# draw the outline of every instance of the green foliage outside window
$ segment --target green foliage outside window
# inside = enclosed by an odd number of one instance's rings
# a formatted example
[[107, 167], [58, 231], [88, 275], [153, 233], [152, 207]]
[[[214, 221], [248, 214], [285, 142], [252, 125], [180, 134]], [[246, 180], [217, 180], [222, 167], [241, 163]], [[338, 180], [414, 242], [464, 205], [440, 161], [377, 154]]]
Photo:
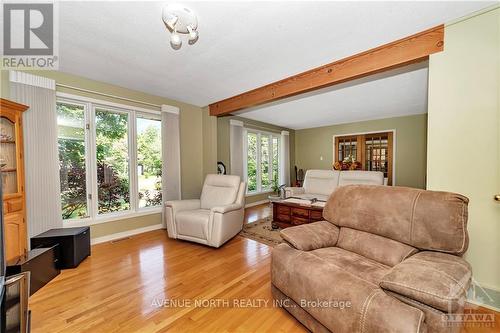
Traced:
[[[97, 109], [95, 114], [97, 185], [98, 191], [98, 214], [130, 209], [130, 184], [128, 128], [129, 114]], [[88, 216], [87, 197], [87, 179], [85, 133], [85, 111], [82, 106], [65, 103], [57, 103], [59, 164], [60, 168], [62, 214], [63, 219], [82, 218]], [[143, 131], [137, 134], [137, 155], [144, 172], [138, 177], [146, 179], [151, 177], [152, 181], [148, 183], [149, 188], [143, 190], [139, 189], [139, 195], [140, 207], [155, 206], [161, 204], [161, 130], [160, 121], [156, 120], [155, 126], [149, 126]]]

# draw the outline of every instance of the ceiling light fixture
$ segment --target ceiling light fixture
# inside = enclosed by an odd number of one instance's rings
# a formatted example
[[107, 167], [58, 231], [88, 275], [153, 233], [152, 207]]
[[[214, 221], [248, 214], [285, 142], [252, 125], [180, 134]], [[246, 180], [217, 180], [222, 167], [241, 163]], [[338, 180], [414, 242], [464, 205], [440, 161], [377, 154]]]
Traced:
[[197, 17], [191, 10], [183, 6], [175, 4], [164, 6], [162, 14], [162, 18], [167, 28], [171, 33], [170, 43], [172, 48], [176, 50], [180, 49], [182, 45], [182, 40], [180, 34], [189, 34], [188, 41], [190, 45], [195, 44], [199, 37], [197, 29], [198, 27]]
[[176, 50], [180, 49], [182, 45], [182, 41], [178, 33], [174, 30], [171, 35], [170, 42], [172, 48]]

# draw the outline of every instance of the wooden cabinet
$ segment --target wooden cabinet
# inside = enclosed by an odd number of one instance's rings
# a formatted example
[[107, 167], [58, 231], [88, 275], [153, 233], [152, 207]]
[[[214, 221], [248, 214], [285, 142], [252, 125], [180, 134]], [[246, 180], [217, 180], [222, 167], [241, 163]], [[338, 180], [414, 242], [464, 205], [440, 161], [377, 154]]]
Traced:
[[290, 226], [305, 224], [323, 220], [322, 212], [324, 208], [315, 206], [304, 206], [296, 204], [283, 201], [273, 202], [273, 223], [277, 225], [282, 228], [292, 227]]
[[25, 214], [26, 207], [25, 202], [24, 177], [23, 143], [22, 124], [22, 113], [28, 109], [27, 106], [3, 99], [0, 99], [0, 165], [3, 196], [2, 201], [4, 213], [4, 221], [5, 243], [6, 259], [10, 261], [14, 260], [18, 257], [25, 254], [27, 250], [27, 232]]

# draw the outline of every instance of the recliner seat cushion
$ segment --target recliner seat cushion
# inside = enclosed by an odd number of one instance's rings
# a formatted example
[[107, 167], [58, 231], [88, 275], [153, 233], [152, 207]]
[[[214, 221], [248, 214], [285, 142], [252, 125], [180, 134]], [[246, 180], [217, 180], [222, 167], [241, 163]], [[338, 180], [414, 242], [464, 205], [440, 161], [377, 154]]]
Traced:
[[374, 261], [352, 252], [336, 247], [330, 247], [328, 248], [323, 248], [311, 251], [310, 253], [320, 258], [329, 264], [335, 265], [341, 268], [345, 271], [353, 275], [366, 282], [372, 283], [377, 288], [381, 280], [389, 271], [390, 267]]
[[360, 185], [341, 186], [334, 192], [328, 201], [323, 212], [324, 218], [335, 225], [363, 231], [392, 239], [423, 250], [432, 250], [452, 253], [461, 255], [466, 251], [468, 244], [468, 237], [466, 228], [468, 199], [461, 195], [447, 192], [429, 191], [414, 188]]
[[199, 209], [197, 210], [191, 210], [178, 212], [176, 215], [176, 222], [177, 234], [185, 236], [194, 237], [206, 240], [208, 237], [208, 224], [210, 216], [210, 210]]
[[233, 175], [219, 175], [211, 174], [206, 176], [205, 183], [204, 183], [200, 200], [202, 209], [210, 209], [219, 206], [225, 206], [235, 202], [238, 192], [240, 184], [240, 177]]
[[[322, 258], [322, 255], [297, 250], [286, 244], [280, 244], [274, 248], [272, 254], [271, 277], [273, 285], [278, 288], [328, 329], [334, 332], [421, 332], [425, 331], [424, 317], [422, 311], [406, 304], [393, 297], [387, 295], [377, 286], [370, 282], [360, 278], [327, 258]], [[339, 254], [345, 250], [338, 249]]]

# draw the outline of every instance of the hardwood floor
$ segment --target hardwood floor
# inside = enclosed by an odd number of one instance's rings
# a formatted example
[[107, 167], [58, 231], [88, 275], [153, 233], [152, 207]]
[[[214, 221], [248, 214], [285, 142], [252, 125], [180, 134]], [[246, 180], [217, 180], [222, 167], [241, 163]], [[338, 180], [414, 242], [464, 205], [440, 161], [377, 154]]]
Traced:
[[[237, 236], [218, 250], [192, 243], [169, 239], [164, 230], [157, 230], [114, 242], [99, 244], [92, 247], [92, 255], [75, 269], [64, 270], [59, 276], [33, 295], [30, 300], [33, 333], [80, 332], [209, 332], [306, 332], [305, 328], [285, 311], [279, 308], [272, 307], [272, 299], [270, 291], [270, 260], [271, 248], [258, 242]], [[267, 204], [247, 209], [245, 216], [246, 223], [251, 223], [272, 213]], [[468, 329], [463, 332], [499, 332], [497, 321], [495, 329]], [[203, 303], [195, 304], [195, 300], [212, 300], [213, 305]], [[163, 302], [172, 300], [170, 304]]]

